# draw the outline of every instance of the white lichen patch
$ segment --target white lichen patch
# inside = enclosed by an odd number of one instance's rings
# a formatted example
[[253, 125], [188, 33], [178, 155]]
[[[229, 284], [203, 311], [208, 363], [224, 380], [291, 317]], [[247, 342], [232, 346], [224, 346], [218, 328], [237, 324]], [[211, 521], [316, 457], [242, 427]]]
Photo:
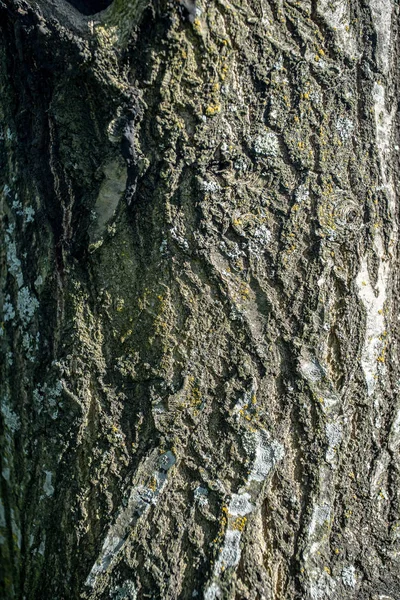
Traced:
[[356, 278], [356, 283], [358, 294], [364, 306], [366, 314], [365, 335], [365, 339], [362, 351], [361, 363], [367, 385], [368, 395], [372, 395], [376, 386], [378, 359], [383, 361], [382, 352], [383, 343], [382, 339], [385, 329], [384, 307], [387, 296], [387, 288], [389, 273], [389, 262], [384, 259], [383, 241], [379, 234], [377, 234], [374, 241], [375, 249], [379, 262], [377, 282], [375, 286], [372, 285], [369, 275], [367, 257], [365, 255], [361, 261], [359, 273]]
[[17, 307], [20, 318], [24, 327], [28, 326], [32, 319], [39, 305], [37, 298], [30, 293], [29, 289], [26, 286], [21, 288], [18, 292], [17, 301]]
[[22, 203], [18, 200], [17, 199], [13, 201], [11, 205], [12, 210], [14, 211], [17, 216], [22, 216], [23, 214], [23, 210]]
[[220, 587], [215, 583], [213, 583], [207, 587], [204, 593], [204, 600], [216, 600], [222, 598], [222, 592]]
[[343, 568], [341, 573], [344, 586], [354, 589], [356, 585], [357, 582], [355, 572], [355, 568], [352, 564]]
[[308, 586], [309, 594], [307, 597], [326, 600], [337, 597], [332, 594], [337, 582], [331, 577], [329, 569], [321, 569], [321, 558], [325, 553], [323, 547], [329, 544], [329, 535], [332, 524], [333, 516], [333, 511], [330, 501], [332, 493], [331, 485], [333, 480], [329, 468], [322, 465], [319, 475], [319, 479], [320, 493], [324, 495], [318, 499], [313, 505], [313, 509], [307, 533], [307, 541], [305, 549], [303, 553], [304, 568], [308, 578]]
[[10, 295], [6, 295], [5, 300], [3, 304], [3, 318], [4, 322], [11, 321], [15, 318], [15, 311], [13, 305], [12, 306]]
[[370, 0], [369, 4], [371, 12], [373, 25], [377, 36], [376, 53], [378, 68], [385, 74], [388, 72], [390, 64], [391, 31], [392, 21], [392, 13], [393, 9], [392, 0]]
[[350, 140], [352, 136], [354, 128], [354, 123], [347, 117], [342, 116], [337, 119], [336, 124], [336, 129], [341, 140], [345, 142]]
[[400, 444], [400, 409], [398, 409], [392, 423], [390, 431], [389, 440], [389, 447], [392, 452], [396, 451]]
[[23, 276], [21, 268], [21, 262], [17, 255], [16, 244], [13, 238], [15, 227], [13, 224], [10, 224], [6, 231], [5, 237], [6, 251], [7, 263], [8, 269], [10, 273], [15, 279], [19, 288], [21, 288], [23, 284]]
[[170, 233], [173, 240], [184, 250], [188, 250], [189, 246], [188, 242], [185, 237], [185, 233], [184, 228], [182, 223], [177, 224], [170, 229]]
[[210, 194], [214, 194], [220, 191], [221, 188], [218, 182], [211, 180], [205, 180], [201, 181], [201, 189], [205, 192]]
[[385, 495], [384, 486], [385, 488], [386, 482], [388, 467], [390, 463], [390, 453], [386, 450], [382, 450], [376, 460], [373, 469], [372, 473], [370, 477], [370, 493], [372, 498], [381, 497], [383, 491], [383, 495]]
[[11, 203], [11, 208], [16, 216], [20, 216], [24, 217], [25, 224], [30, 223], [34, 221], [35, 210], [32, 206], [28, 206], [24, 208], [21, 202], [17, 198]]
[[357, 44], [351, 21], [350, 7], [349, 3], [342, 0], [320, 0], [317, 5], [317, 10], [318, 14], [332, 30], [337, 44], [344, 53], [346, 55], [351, 58], [355, 58], [357, 54]]
[[[366, 313], [366, 327], [365, 338], [361, 360], [362, 367], [366, 381], [369, 395], [374, 393], [376, 386], [378, 364], [383, 365], [385, 359], [384, 354], [384, 343], [385, 329], [384, 306], [387, 299], [389, 285], [391, 248], [395, 246], [397, 237], [396, 193], [392, 174], [390, 170], [390, 162], [393, 126], [395, 111], [395, 106], [390, 110], [386, 109], [385, 88], [381, 83], [375, 82], [373, 90], [375, 125], [375, 142], [378, 150], [382, 185], [380, 189], [386, 193], [389, 209], [390, 228], [386, 231], [390, 239], [388, 246], [388, 255], [386, 255], [381, 234], [377, 232], [374, 241], [374, 249], [378, 262], [378, 274], [376, 284], [372, 285], [369, 274], [367, 256], [362, 257], [359, 272], [356, 279], [358, 294], [364, 306]], [[376, 2], [374, 17], [375, 27], [379, 21], [381, 28], [387, 26], [390, 34], [391, 9], [384, 0]], [[382, 57], [386, 52], [386, 60], [389, 60], [382, 37], [381, 46]], [[382, 32], [382, 36], [387, 35]]]
[[[270, 439], [269, 432], [262, 430], [252, 435], [250, 439], [245, 439], [245, 446], [248, 452], [253, 454], [253, 467], [245, 485], [238, 494], [232, 494], [227, 508], [228, 524], [223, 543], [214, 570], [212, 579], [214, 580], [206, 589], [204, 598], [219, 598], [219, 586], [215, 583], [226, 569], [234, 568], [239, 564], [241, 553], [240, 543], [242, 531], [247, 520], [247, 516], [255, 510], [255, 503], [264, 481], [273, 468], [284, 456], [283, 446], [276, 441]], [[253, 381], [251, 396], [256, 393], [257, 385]]]
[[[221, 241], [219, 245], [219, 249], [231, 260], [235, 262], [239, 261], [241, 257], [247, 256], [243, 250], [241, 250], [239, 244], [230, 240], [225, 241]], [[229, 278], [231, 274], [225, 271], [224, 274]]]
[[1, 412], [4, 422], [6, 429], [13, 434], [18, 431], [21, 425], [20, 419], [18, 415], [12, 410], [6, 398], [3, 398], [1, 405]]
[[228, 529], [225, 535], [224, 543], [221, 549], [215, 568], [215, 574], [218, 575], [225, 569], [237, 566], [240, 560], [241, 553], [240, 544], [241, 534], [238, 530]]
[[29, 206], [25, 208], [24, 207], [24, 211], [25, 223], [30, 223], [34, 221], [34, 219], [35, 211], [33, 207]]
[[176, 459], [172, 451], [168, 451], [155, 459], [154, 455], [148, 458], [137, 472], [138, 479], [141, 472], [146, 473], [151, 479], [153, 483], [150, 487], [146, 487], [140, 484], [132, 487], [129, 497], [117, 516], [114, 524], [110, 527], [105, 539], [99, 556], [96, 562], [93, 566], [86, 580], [85, 584], [90, 587], [94, 587], [99, 576], [103, 573], [107, 571], [123, 546], [133, 523], [142, 515], [146, 513], [157, 501], [167, 482], [167, 476], [168, 472], [175, 463]]
[[391, 140], [391, 133], [393, 124], [393, 120], [395, 112], [395, 106], [390, 113], [386, 108], [385, 89], [381, 83], [375, 82], [373, 89], [374, 111], [376, 134], [376, 142], [382, 158], [386, 159], [390, 148]]
[[280, 443], [274, 440], [270, 440], [268, 432], [260, 431], [255, 434], [255, 440], [256, 444], [255, 451], [255, 457], [253, 467], [249, 477], [249, 481], [256, 481], [260, 482], [264, 481], [272, 469], [284, 456], [284, 448]]
[[136, 600], [137, 596], [136, 586], [135, 586], [134, 582], [130, 580], [125, 580], [122, 584], [113, 586], [110, 591], [108, 596], [114, 600]]
[[278, 156], [279, 152], [279, 143], [278, 138], [276, 134], [272, 132], [267, 132], [257, 136], [254, 141], [254, 151], [258, 154], [265, 156], [274, 157]]
[[328, 422], [325, 427], [328, 446], [326, 454], [326, 460], [333, 466], [335, 463], [336, 454], [336, 450], [342, 440], [343, 436], [343, 432], [342, 425], [337, 421]]
[[26, 356], [31, 362], [35, 361], [36, 356], [39, 346], [40, 335], [37, 331], [36, 335], [32, 335], [28, 332], [24, 332], [22, 338], [22, 345], [25, 351]]
[[330, 521], [331, 515], [331, 507], [328, 503], [324, 503], [320, 505], [316, 504], [314, 507], [313, 512], [309, 528], [309, 535], [312, 536], [315, 532], [318, 526], [321, 526]]
[[304, 185], [300, 185], [302, 186], [299, 186], [295, 193], [295, 199], [297, 204], [302, 204], [303, 202], [307, 202], [309, 199], [310, 195], [309, 188]]
[[375, 82], [373, 90], [375, 125], [375, 139], [379, 155], [381, 176], [383, 187], [388, 197], [392, 220], [393, 237], [397, 231], [397, 221], [395, 213], [396, 205], [396, 194], [392, 174], [388, 175], [389, 169], [389, 161], [392, 148], [392, 138], [393, 126], [396, 109], [395, 102], [390, 111], [386, 109], [385, 88], [381, 83]]
[[62, 381], [57, 381], [52, 387], [46, 383], [37, 386], [33, 392], [33, 399], [38, 413], [40, 413], [44, 407], [48, 409], [52, 418], [56, 419], [58, 415], [58, 407], [64, 386]]
[[310, 594], [311, 600], [329, 600], [335, 597], [334, 595], [336, 586], [336, 581], [325, 571], [319, 572], [315, 570], [312, 574], [310, 585]]
[[325, 374], [317, 359], [308, 357], [300, 359], [299, 363], [299, 367], [301, 372], [303, 376], [308, 382], [312, 383], [316, 383], [320, 381], [324, 378]]
[[255, 229], [255, 230], [251, 232], [251, 236], [248, 244], [249, 250], [252, 254], [258, 254], [264, 250], [270, 243], [272, 239], [272, 234], [269, 228], [266, 225], [262, 224]]
[[233, 165], [234, 169], [240, 172], [245, 172], [249, 169], [249, 165], [247, 161], [244, 157], [240, 157], [234, 161]]
[[198, 486], [194, 491], [194, 498], [198, 505], [203, 506], [208, 506], [208, 490], [202, 486]]
[[229, 505], [228, 510], [229, 514], [235, 516], [244, 516], [250, 513], [254, 510], [254, 505], [250, 501], [251, 497], [249, 493], [246, 492], [242, 494], [233, 494]]

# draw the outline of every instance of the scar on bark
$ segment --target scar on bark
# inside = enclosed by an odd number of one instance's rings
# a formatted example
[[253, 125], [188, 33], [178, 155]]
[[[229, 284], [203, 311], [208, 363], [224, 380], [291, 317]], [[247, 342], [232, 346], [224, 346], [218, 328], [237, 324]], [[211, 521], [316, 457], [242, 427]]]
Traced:
[[134, 138], [135, 132], [135, 120], [138, 115], [138, 110], [135, 107], [128, 112], [126, 122], [122, 132], [121, 145], [121, 153], [126, 162], [127, 168], [127, 183], [125, 193], [125, 199], [128, 206], [130, 205], [135, 195], [138, 176], [139, 172], [138, 167], [138, 161], [135, 146], [135, 142]]
[[181, 8], [190, 22], [193, 23], [197, 15], [196, 12], [196, 4], [195, 0], [178, 0], [179, 3]]

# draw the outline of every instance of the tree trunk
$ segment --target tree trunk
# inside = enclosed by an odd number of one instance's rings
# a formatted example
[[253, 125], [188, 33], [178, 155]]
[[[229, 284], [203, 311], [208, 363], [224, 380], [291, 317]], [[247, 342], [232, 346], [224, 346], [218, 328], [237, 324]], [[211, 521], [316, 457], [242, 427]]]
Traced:
[[116, 0], [103, 11], [108, 0], [0, 0], [0, 72], [1, 322], [1, 502], [0, 506], [1, 598], [32, 600], [214, 599], [277, 600], [397, 600], [400, 596], [400, 428], [398, 215], [399, 123], [399, 5], [392, 0], [197, 0]]

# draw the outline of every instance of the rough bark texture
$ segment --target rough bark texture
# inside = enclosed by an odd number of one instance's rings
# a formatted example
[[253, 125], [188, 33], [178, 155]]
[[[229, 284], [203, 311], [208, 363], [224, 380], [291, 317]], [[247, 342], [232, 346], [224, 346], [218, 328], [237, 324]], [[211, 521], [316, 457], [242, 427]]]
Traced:
[[400, 476], [398, 197], [399, 6], [390, 0], [205, 0], [180, 2], [117, 0], [102, 13], [86, 17], [64, 0], [0, 0], [0, 57], [1, 331], [1, 598], [67, 600], [180, 599], [317, 600], [334, 599], [398, 600], [400, 596]]

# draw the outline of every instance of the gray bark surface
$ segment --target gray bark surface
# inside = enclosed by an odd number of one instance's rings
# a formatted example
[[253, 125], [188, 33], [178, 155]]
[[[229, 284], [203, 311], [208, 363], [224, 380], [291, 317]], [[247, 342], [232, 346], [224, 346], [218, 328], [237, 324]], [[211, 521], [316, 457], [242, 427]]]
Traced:
[[399, 133], [399, 5], [391, 0], [212, 0], [156, 2], [116, 0], [103, 12], [86, 16], [64, 0], [0, 0], [0, 199], [1, 205], [0, 288], [1, 412], [0, 597], [6, 600], [240, 599], [251, 600], [398, 600], [400, 596], [399, 448], [400, 432], [398, 211]]

